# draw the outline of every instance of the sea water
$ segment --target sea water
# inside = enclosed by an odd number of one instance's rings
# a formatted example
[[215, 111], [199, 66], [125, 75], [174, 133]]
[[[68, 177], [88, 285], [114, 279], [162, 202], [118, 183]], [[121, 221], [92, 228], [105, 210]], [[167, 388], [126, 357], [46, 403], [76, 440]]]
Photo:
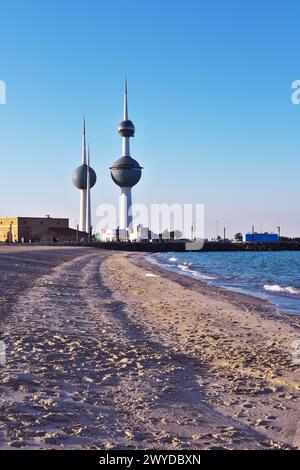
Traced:
[[152, 261], [166, 268], [184, 275], [192, 277], [223, 288], [259, 297], [268, 300], [281, 311], [300, 315], [300, 251], [254, 252], [248, 252], [195, 252], [173, 253], [159, 253], [149, 257]]

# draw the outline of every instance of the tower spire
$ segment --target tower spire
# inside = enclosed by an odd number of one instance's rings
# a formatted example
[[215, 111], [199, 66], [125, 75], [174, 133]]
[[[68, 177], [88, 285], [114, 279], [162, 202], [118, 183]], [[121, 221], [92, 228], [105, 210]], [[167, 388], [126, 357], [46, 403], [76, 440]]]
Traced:
[[86, 164], [86, 143], [85, 126], [85, 116], [84, 114], [83, 122], [83, 126], [82, 143], [82, 164]]
[[87, 170], [87, 220], [86, 231], [90, 237], [91, 234], [91, 205], [90, 182], [90, 147], [88, 143], [88, 151]]
[[124, 120], [127, 121], [128, 119], [128, 111], [127, 94], [127, 77], [125, 77], [124, 88]]
[[[134, 127], [131, 121], [129, 121], [128, 116], [128, 111], [127, 90], [127, 77], [125, 77], [124, 86], [124, 117], [123, 115], [124, 120], [122, 122], [119, 127], [119, 133], [122, 137], [122, 156], [130, 156], [130, 146], [129, 137], [132, 137], [134, 134]], [[125, 128], [125, 133], [124, 131]]]

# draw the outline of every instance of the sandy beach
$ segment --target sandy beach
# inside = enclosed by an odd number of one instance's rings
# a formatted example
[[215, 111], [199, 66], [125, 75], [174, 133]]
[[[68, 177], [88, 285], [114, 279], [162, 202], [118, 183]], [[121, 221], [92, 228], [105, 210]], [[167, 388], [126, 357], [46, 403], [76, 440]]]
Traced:
[[164, 270], [148, 262], [142, 254], [117, 252], [81, 247], [0, 246], [0, 338], [6, 344], [6, 361], [0, 368], [0, 449], [65, 449], [151, 449], [300, 449], [300, 366], [292, 365], [292, 341], [300, 339], [300, 322], [298, 318], [277, 312], [261, 300], [209, 286], [202, 282]]

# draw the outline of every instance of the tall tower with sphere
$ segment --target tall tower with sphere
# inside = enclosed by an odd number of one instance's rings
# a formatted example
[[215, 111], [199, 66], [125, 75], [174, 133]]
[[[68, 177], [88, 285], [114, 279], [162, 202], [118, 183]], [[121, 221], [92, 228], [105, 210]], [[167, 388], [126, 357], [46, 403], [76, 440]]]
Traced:
[[119, 201], [119, 228], [121, 233], [126, 233], [124, 238], [128, 239], [128, 230], [132, 227], [132, 201], [131, 188], [138, 183], [141, 177], [141, 172], [142, 168], [137, 161], [130, 156], [130, 138], [135, 136], [135, 128], [132, 122], [128, 117], [127, 88], [127, 82], [125, 79], [124, 94], [124, 114], [123, 119], [118, 128], [118, 132], [122, 139], [122, 156], [111, 166], [111, 176], [115, 184], [117, 184], [121, 189], [121, 193]]
[[90, 234], [91, 228], [91, 211], [90, 200], [91, 202], [90, 192], [91, 188], [95, 185], [96, 181], [96, 174], [94, 170], [90, 167], [90, 160], [87, 165], [86, 150], [85, 120], [85, 118], [83, 124], [82, 147], [82, 161], [81, 165], [74, 170], [72, 179], [74, 186], [80, 190], [80, 215], [79, 230]]

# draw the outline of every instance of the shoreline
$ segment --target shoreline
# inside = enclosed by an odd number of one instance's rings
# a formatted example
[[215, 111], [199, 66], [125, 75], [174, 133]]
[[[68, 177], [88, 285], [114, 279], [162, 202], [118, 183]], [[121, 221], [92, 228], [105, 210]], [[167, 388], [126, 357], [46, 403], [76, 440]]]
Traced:
[[[147, 259], [147, 255], [140, 259], [141, 267], [142, 265], [146, 270], [148, 264], [157, 268], [157, 273], [165, 276], [165, 272], [174, 274], [174, 276], [170, 276], [171, 279], [177, 282], [186, 288], [198, 290], [200, 285], [202, 292], [208, 295], [217, 295], [222, 297], [233, 304], [239, 305], [241, 303], [248, 307], [257, 307], [267, 314], [283, 316], [287, 315], [293, 318], [295, 315], [282, 311], [278, 308], [269, 300], [260, 297], [250, 293], [241, 292], [232, 288], [231, 289], [211, 283], [203, 279], [197, 279], [191, 275], [179, 272], [160, 265]], [[189, 278], [187, 282], [181, 282], [181, 277]], [[299, 320], [299, 326], [300, 324], [300, 318]]]
[[[144, 269], [148, 271], [150, 266], [151, 267], [150, 271], [156, 274], [164, 276], [177, 283], [186, 289], [190, 289], [197, 292], [200, 288], [201, 293], [211, 298], [215, 297], [229, 303], [238, 308], [242, 307], [242, 309], [252, 311], [260, 315], [264, 318], [284, 323], [292, 327], [299, 328], [299, 340], [300, 338], [300, 315], [295, 314], [283, 311], [272, 303], [272, 301], [250, 294], [228, 289], [225, 287], [221, 287], [203, 280], [171, 270], [147, 260], [147, 255], [137, 255], [138, 259], [138, 264]], [[300, 388], [300, 365], [299, 367], [299, 390]]]
[[241, 287], [225, 286], [217, 283], [222, 280], [218, 274], [207, 271], [201, 271], [200, 275], [203, 275], [203, 278], [194, 276], [192, 272], [177, 269], [177, 267], [172, 266], [167, 263], [164, 264], [156, 261], [155, 254], [150, 254], [144, 255], [144, 259], [151, 264], [169, 272], [172, 272], [180, 276], [184, 276], [211, 287], [214, 287], [218, 290], [236, 294], [244, 297], [245, 299], [250, 298], [251, 302], [255, 304], [255, 300], [259, 300], [261, 302], [267, 307], [283, 315], [287, 315], [291, 317], [300, 317], [300, 310], [299, 313], [290, 308], [285, 308], [280, 301], [281, 299], [273, 294], [273, 296], [267, 292], [261, 291], [257, 288], [255, 291], [242, 286]]
[[[191, 276], [174, 271], [154, 263], [146, 259], [148, 255], [143, 255], [139, 262], [144, 269], [148, 270], [150, 266], [158, 269], [153, 269], [157, 274], [164, 275], [168, 273], [167, 277], [173, 280], [185, 288], [197, 291], [201, 285], [201, 292], [210, 297], [216, 297], [228, 302], [237, 307], [242, 307], [244, 309], [249, 309], [268, 319], [277, 320], [293, 327], [300, 328], [300, 315], [295, 314], [285, 311], [280, 310], [271, 300], [265, 299], [250, 293], [245, 293], [219, 286], [201, 279], [197, 279]], [[188, 278], [187, 283], [180, 279], [185, 278]], [[169, 273], [174, 274], [174, 276], [170, 276]], [[300, 378], [300, 369], [299, 371], [299, 380]], [[300, 330], [299, 332], [299, 340], [300, 338]], [[299, 381], [299, 389], [300, 387], [300, 379]]]
[[[140, 254], [126, 254], [122, 256], [118, 254], [108, 258], [103, 266], [114, 264], [119, 276], [113, 275], [108, 285], [116, 292], [125, 293], [128, 277], [133, 291], [133, 297], [128, 306], [131, 315], [136, 318], [136, 310], [143, 317], [143, 321], [153, 325], [165, 335], [170, 335], [171, 340], [169, 344], [186, 354], [192, 360], [199, 360], [199, 368], [206, 367], [205, 375], [210, 378], [206, 385], [207, 402], [219, 413], [227, 419], [232, 418], [236, 425], [250, 425], [251, 429], [258, 430], [273, 440], [282, 438], [285, 444], [296, 448], [300, 448], [300, 431], [295, 419], [299, 419], [300, 379], [300, 367], [291, 364], [292, 342], [299, 339], [300, 319], [277, 311], [258, 298], [217, 288], [202, 281], [183, 276], [152, 264]], [[251, 445], [243, 448], [263, 448], [254, 440]]]

